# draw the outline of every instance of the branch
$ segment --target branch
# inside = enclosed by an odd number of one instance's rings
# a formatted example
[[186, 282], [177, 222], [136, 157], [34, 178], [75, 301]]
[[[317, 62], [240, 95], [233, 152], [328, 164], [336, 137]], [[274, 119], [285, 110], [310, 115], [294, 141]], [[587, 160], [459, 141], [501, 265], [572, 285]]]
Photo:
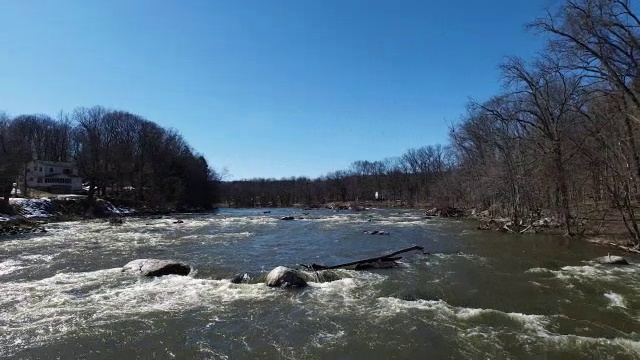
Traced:
[[371, 263], [387, 261], [394, 261], [400, 259], [399, 257], [394, 257], [394, 256], [402, 253], [411, 251], [415, 250], [419, 250], [426, 254], [428, 254], [424, 252], [424, 247], [416, 245], [409, 248], [404, 249], [385, 255], [378, 257], [371, 258], [337, 265], [330, 266], [326, 266], [315, 264], [307, 265], [299, 264], [308, 270], [314, 270], [312, 271], [322, 270], [326, 270], [349, 267], [349, 266], [360, 265]]

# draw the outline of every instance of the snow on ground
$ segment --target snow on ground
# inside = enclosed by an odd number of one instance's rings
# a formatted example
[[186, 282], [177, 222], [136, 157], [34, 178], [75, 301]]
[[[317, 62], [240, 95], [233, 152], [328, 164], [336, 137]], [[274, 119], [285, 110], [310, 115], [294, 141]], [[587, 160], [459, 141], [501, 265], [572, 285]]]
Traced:
[[55, 195], [56, 194], [47, 197], [52, 198], [65, 200], [72, 199], [79, 199], [88, 197], [86, 195], [76, 194], [65, 194]]
[[41, 217], [49, 217], [53, 214], [50, 213], [51, 203], [50, 199], [46, 199], [14, 198], [10, 198], [9, 201], [10, 204], [19, 206], [21, 208], [20, 215], [26, 218]]
[[[9, 204], [19, 207], [19, 216], [27, 218], [45, 218], [53, 216], [51, 199], [43, 198], [9, 198]], [[114, 215], [121, 215], [134, 214], [136, 210], [128, 208], [115, 206], [109, 202], [104, 201], [104, 205], [109, 212]], [[58, 197], [58, 199], [64, 199], [69, 200], [76, 199], [83, 196], [73, 195], [63, 195], [63, 197]], [[0, 214], [0, 221], [7, 221], [13, 218], [12, 216]]]

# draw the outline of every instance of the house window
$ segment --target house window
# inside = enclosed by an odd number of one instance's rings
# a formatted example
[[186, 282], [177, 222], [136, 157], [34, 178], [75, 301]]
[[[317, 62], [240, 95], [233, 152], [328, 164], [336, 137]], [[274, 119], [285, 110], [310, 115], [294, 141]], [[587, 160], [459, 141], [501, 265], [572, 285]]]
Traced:
[[67, 175], [71, 175], [71, 169], [67, 169], [69, 168], [65, 169], [64, 168], [63, 173]]
[[37, 171], [37, 167], [35, 166], [34, 165], [33, 171]]
[[33, 182], [33, 177], [30, 177], [29, 180], [29, 182]]
[[42, 166], [41, 168], [40, 166], [39, 171], [42, 172], [43, 170]]
[[42, 183], [42, 178], [38, 178], [37, 183]]
[[51, 167], [49, 171], [49, 172], [53, 172], [53, 168]]

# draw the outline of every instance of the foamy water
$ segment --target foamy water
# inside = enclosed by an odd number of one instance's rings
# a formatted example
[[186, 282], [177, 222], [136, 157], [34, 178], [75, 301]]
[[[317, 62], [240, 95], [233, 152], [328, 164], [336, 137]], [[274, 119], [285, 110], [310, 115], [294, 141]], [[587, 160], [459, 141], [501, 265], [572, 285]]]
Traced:
[[627, 308], [626, 307], [626, 303], [624, 297], [619, 294], [612, 292], [608, 292], [603, 295], [610, 301], [610, 306], [615, 307]]

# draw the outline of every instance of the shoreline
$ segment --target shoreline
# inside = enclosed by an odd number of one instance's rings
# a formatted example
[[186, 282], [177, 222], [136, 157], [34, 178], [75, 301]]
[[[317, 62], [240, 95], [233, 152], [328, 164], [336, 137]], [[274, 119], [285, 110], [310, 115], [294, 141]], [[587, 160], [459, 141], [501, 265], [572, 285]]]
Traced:
[[[194, 215], [217, 211], [223, 208], [236, 209], [265, 209], [277, 207], [235, 207], [217, 206], [211, 209], [192, 209], [181, 211], [168, 209], [156, 210], [117, 207], [107, 200], [99, 199], [111, 211], [88, 215], [75, 212], [58, 212], [41, 216], [26, 215], [15, 215], [10, 217], [0, 216], [0, 239], [23, 234], [46, 232], [45, 224], [88, 220], [103, 220], [111, 223], [115, 226], [122, 223], [122, 219], [135, 218], [164, 217], [174, 215]], [[425, 219], [433, 218], [466, 220], [473, 221], [477, 225], [473, 230], [481, 232], [486, 231], [506, 232], [515, 235], [525, 234], [530, 235], [549, 235], [564, 236], [555, 224], [543, 224], [529, 227], [526, 232], [520, 233], [504, 227], [509, 219], [492, 219], [471, 210], [454, 209], [453, 216], [445, 212], [444, 216], [433, 208], [429, 210], [427, 206], [388, 206], [389, 202], [385, 204], [365, 202], [358, 204], [351, 202], [332, 202], [327, 204], [305, 206], [300, 204], [296, 204], [288, 208], [304, 210], [329, 210], [358, 212], [379, 209], [391, 209], [412, 210], [421, 212], [425, 215]], [[612, 248], [634, 254], [640, 255], [640, 249], [630, 245], [629, 235], [623, 234], [582, 234], [572, 236], [571, 238], [593, 244]], [[26, 199], [30, 200], [38, 200], [43, 201], [43, 199]]]
[[164, 208], [150, 209], [146, 206], [136, 207], [114, 205], [111, 201], [103, 199], [96, 199], [92, 205], [88, 205], [85, 199], [73, 199], [61, 200], [41, 198], [11, 198], [12, 204], [17, 214], [13, 215], [0, 215], [0, 239], [12, 236], [40, 232], [46, 232], [45, 224], [88, 220], [102, 220], [107, 221], [114, 225], [121, 224], [125, 218], [140, 218], [186, 214], [197, 214], [216, 211], [218, 208], [206, 209], [174, 209]]

